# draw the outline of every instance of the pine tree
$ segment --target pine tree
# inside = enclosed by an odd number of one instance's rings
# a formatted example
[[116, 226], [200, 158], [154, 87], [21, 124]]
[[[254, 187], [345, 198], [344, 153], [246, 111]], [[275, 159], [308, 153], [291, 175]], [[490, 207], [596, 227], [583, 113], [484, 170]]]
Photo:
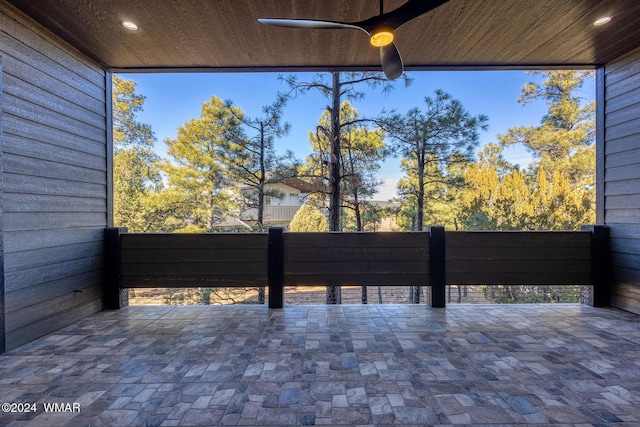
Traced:
[[266, 197], [282, 197], [281, 192], [269, 189], [268, 184], [281, 182], [285, 179], [294, 175], [295, 163], [291, 151], [283, 156], [276, 153], [275, 142], [278, 138], [288, 135], [290, 128], [290, 124], [282, 121], [283, 110], [286, 104], [286, 97], [279, 95], [275, 101], [270, 105], [263, 107], [261, 116], [255, 117], [249, 117], [233, 106], [231, 101], [224, 102], [228, 113], [241, 114], [235, 117], [244, 131], [236, 133], [237, 138], [226, 141], [222, 151], [222, 160], [232, 181], [249, 189], [243, 192], [243, 198], [244, 208], [256, 208], [257, 215], [256, 222], [259, 229], [264, 225], [264, 210]]
[[[533, 154], [534, 160], [530, 174], [534, 176], [544, 173], [547, 181], [555, 182], [555, 178], [566, 180], [569, 186], [571, 208], [576, 216], [574, 221], [564, 221], [565, 226], [576, 228], [582, 223], [592, 223], [595, 219], [595, 102], [587, 102], [580, 96], [580, 90], [585, 83], [593, 77], [593, 72], [568, 70], [569, 71], [544, 71], [530, 73], [542, 77], [542, 83], [529, 83], [524, 86], [519, 101], [523, 105], [539, 100], [544, 100], [548, 106], [548, 113], [543, 117], [539, 126], [518, 127], [510, 129], [505, 135], [499, 135], [500, 144], [505, 147], [522, 144]], [[564, 182], [558, 182], [557, 186], [562, 186]]]
[[[290, 75], [284, 79], [290, 88], [289, 96], [295, 96], [306, 93], [310, 90], [317, 90], [324, 96], [330, 99], [330, 105], [325, 108], [330, 117], [329, 125], [324, 132], [329, 139], [331, 148], [326, 160], [328, 168], [329, 204], [328, 208], [329, 214], [329, 231], [341, 231], [342, 227], [341, 221], [342, 217], [342, 173], [341, 154], [342, 134], [340, 116], [340, 109], [343, 98], [351, 100], [358, 100], [364, 98], [364, 93], [357, 89], [360, 85], [365, 84], [371, 88], [382, 88], [383, 93], [392, 90], [392, 83], [380, 72], [332, 72], [330, 83], [325, 79], [325, 75], [320, 73], [314, 75], [310, 82], [300, 82], [295, 75]], [[335, 304], [340, 302], [338, 287], [330, 286], [327, 290], [327, 304]], [[404, 73], [403, 78], [406, 86], [410, 84], [411, 80]]]
[[238, 107], [228, 107], [221, 100], [214, 96], [202, 106], [200, 118], [190, 120], [178, 128], [177, 137], [165, 140], [168, 146], [167, 152], [172, 161], [165, 161], [162, 166], [167, 176], [169, 189], [161, 195], [167, 199], [167, 205], [171, 210], [169, 222], [173, 224], [175, 231], [214, 231], [226, 217], [235, 213], [237, 206], [237, 193], [229, 181], [224, 160], [225, 155], [224, 151], [229, 143], [245, 137], [238, 119], [243, 113]]
[[113, 135], [114, 153], [113, 158], [114, 202], [114, 226], [126, 227], [131, 231], [148, 231], [156, 225], [153, 221], [153, 212], [148, 203], [148, 199], [161, 185], [161, 178], [157, 163], [159, 158], [153, 150], [156, 139], [150, 125], [139, 122], [137, 117], [138, 113], [142, 112], [145, 99], [143, 95], [136, 93], [136, 83], [131, 80], [126, 80], [114, 75], [112, 80], [113, 94]]
[[[357, 110], [347, 101], [343, 101], [340, 111], [340, 117], [342, 137], [340, 156], [341, 207], [342, 213], [348, 220], [343, 219], [342, 228], [354, 231], [364, 231], [364, 224], [365, 203], [377, 192], [377, 188], [381, 184], [376, 175], [381, 167], [380, 163], [388, 154], [384, 141], [384, 132], [380, 129], [370, 129], [366, 123], [361, 122]], [[330, 121], [330, 115], [326, 110], [320, 118], [316, 133], [310, 132], [309, 137], [312, 147], [312, 154], [308, 156], [301, 170], [302, 175], [321, 179], [328, 177], [331, 146], [331, 139], [328, 129]]]
[[448, 173], [456, 169], [451, 167], [456, 163], [466, 163], [470, 161], [479, 142], [479, 130], [486, 130], [488, 118], [482, 114], [475, 116], [466, 111], [460, 102], [441, 90], [436, 90], [434, 98], [425, 97], [426, 108], [424, 112], [417, 108], [413, 108], [404, 115], [397, 114], [389, 116], [384, 122], [384, 128], [394, 142], [394, 148], [401, 157], [401, 167], [405, 172], [405, 177], [401, 179], [398, 186], [402, 199], [415, 216], [415, 224], [411, 224], [413, 230], [423, 230], [425, 213], [431, 199], [443, 200], [443, 193], [448, 188], [459, 186], [461, 182], [459, 173]]
[[[329, 226], [331, 231], [341, 231], [341, 205], [342, 199], [341, 195], [342, 187], [341, 164], [342, 124], [340, 118], [340, 112], [343, 99], [354, 100], [359, 100], [364, 97], [364, 93], [358, 90], [358, 86], [364, 84], [373, 89], [381, 88], [383, 92], [388, 92], [393, 88], [392, 83], [380, 72], [331, 72], [331, 81], [327, 81], [323, 73], [315, 74], [310, 82], [300, 82], [295, 75], [290, 75], [283, 79], [290, 89], [288, 96], [294, 97], [300, 94], [304, 94], [310, 90], [318, 91], [330, 100], [330, 105], [326, 107], [329, 117], [329, 122], [323, 132], [330, 142], [330, 149], [327, 157], [329, 193]], [[411, 81], [405, 74], [403, 77], [405, 85], [409, 85]]]
[[[576, 229], [595, 220], [594, 208], [595, 198], [594, 104], [578, 97], [579, 88], [593, 75], [589, 72], [569, 71], [546, 71], [532, 73], [543, 77], [542, 84], [530, 83], [524, 86], [519, 101], [524, 105], [539, 99], [546, 100], [549, 112], [543, 117], [539, 126], [515, 127], [499, 137], [500, 145], [489, 144], [479, 153], [480, 162], [469, 167], [464, 176], [468, 187], [462, 192], [463, 218], [464, 228], [507, 230], [557, 230]], [[533, 154], [534, 162], [524, 171], [506, 161], [502, 155], [502, 148], [514, 145], [523, 145]]]

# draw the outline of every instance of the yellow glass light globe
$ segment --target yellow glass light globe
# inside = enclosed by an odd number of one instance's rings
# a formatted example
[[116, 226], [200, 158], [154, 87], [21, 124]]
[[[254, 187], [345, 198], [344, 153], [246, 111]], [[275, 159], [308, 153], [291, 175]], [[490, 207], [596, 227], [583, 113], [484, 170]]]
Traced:
[[381, 27], [374, 30], [371, 34], [370, 38], [370, 42], [373, 46], [378, 47], [385, 46], [393, 42], [394, 36], [392, 28]]

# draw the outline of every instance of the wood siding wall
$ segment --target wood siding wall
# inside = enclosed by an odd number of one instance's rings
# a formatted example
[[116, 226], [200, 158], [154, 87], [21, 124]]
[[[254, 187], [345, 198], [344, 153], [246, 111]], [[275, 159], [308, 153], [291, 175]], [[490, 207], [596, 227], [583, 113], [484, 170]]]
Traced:
[[224, 234], [220, 233], [208, 234], [133, 234], [121, 234], [121, 261], [120, 282], [122, 287], [176, 287], [197, 286], [206, 287], [241, 286], [267, 286], [267, 233], [244, 234], [234, 233]]
[[586, 232], [445, 232], [446, 246], [445, 258], [446, 272], [445, 284], [466, 284], [507, 285], [530, 284], [553, 285], [586, 285], [591, 283], [591, 233]]
[[428, 233], [284, 233], [284, 285], [429, 285], [429, 237]]
[[107, 153], [106, 104], [110, 99], [105, 92], [107, 73], [4, 2], [0, 2], [0, 55], [3, 59], [3, 131], [2, 140], [4, 230], [5, 300], [5, 323], [7, 349], [13, 348], [66, 325], [102, 308], [101, 296], [103, 287], [103, 231], [107, 223]]
[[604, 212], [604, 223], [610, 227], [611, 243], [611, 305], [640, 315], [640, 49], [605, 66], [604, 75], [604, 150], [605, 154], [604, 171], [604, 199], [599, 201]]
[[4, 284], [5, 280], [4, 275], [4, 240], [3, 211], [4, 207], [3, 202], [3, 167], [1, 159], [3, 158], [2, 149], [3, 151], [2, 120], [3, 116], [2, 75], [2, 55], [0, 55], [0, 354], [4, 353], [6, 349], [5, 334], [5, 309], [4, 294], [5, 296]]

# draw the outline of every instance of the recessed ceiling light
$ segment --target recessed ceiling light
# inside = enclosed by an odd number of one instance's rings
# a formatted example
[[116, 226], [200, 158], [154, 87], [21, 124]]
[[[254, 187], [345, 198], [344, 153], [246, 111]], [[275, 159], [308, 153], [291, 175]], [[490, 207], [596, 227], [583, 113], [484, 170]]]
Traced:
[[594, 21], [593, 25], [596, 26], [601, 26], [606, 24], [610, 22], [612, 18], [610, 16], [606, 16], [601, 18], [600, 18], [595, 21]]
[[121, 25], [126, 29], [130, 31], [137, 31], [139, 30], [139, 26], [133, 22], [129, 21], [121, 21]]

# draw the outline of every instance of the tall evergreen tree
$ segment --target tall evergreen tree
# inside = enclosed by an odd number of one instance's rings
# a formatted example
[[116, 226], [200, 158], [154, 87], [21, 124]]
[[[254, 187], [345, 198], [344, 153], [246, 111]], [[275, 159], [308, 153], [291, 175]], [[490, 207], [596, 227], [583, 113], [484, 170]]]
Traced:
[[423, 230], [425, 213], [430, 198], [441, 199], [444, 190], [461, 184], [459, 174], [448, 173], [454, 163], [466, 163], [473, 159], [475, 149], [479, 142], [479, 130], [486, 130], [488, 118], [482, 114], [475, 116], [466, 111], [460, 102], [441, 90], [436, 90], [434, 98], [425, 97], [426, 110], [422, 111], [418, 108], [413, 108], [404, 115], [396, 114], [390, 116], [384, 122], [385, 129], [394, 142], [394, 148], [401, 157], [401, 166], [406, 175], [399, 183], [399, 190], [404, 200], [415, 212], [415, 230]]
[[225, 102], [226, 110], [220, 114], [241, 114], [235, 117], [245, 131], [235, 135], [239, 138], [226, 140], [222, 152], [222, 161], [226, 166], [230, 179], [240, 185], [248, 187], [251, 191], [245, 192], [243, 199], [247, 208], [255, 208], [257, 212], [257, 222], [259, 229], [264, 224], [264, 210], [266, 197], [281, 197], [280, 192], [268, 189], [268, 184], [281, 182], [286, 178], [294, 175], [295, 162], [291, 151], [283, 156], [276, 152], [275, 143], [276, 139], [288, 135], [290, 128], [290, 124], [282, 120], [283, 110], [286, 104], [286, 97], [279, 95], [275, 101], [270, 105], [263, 107], [261, 116], [255, 117], [249, 117], [233, 106], [231, 101]]
[[[342, 177], [341, 152], [342, 134], [340, 116], [340, 109], [343, 99], [358, 100], [364, 98], [364, 93], [357, 88], [363, 84], [371, 88], [382, 88], [383, 92], [388, 92], [393, 88], [392, 83], [380, 72], [331, 72], [331, 82], [326, 79], [324, 74], [318, 73], [308, 82], [300, 82], [295, 75], [290, 75], [284, 78], [290, 89], [288, 96], [295, 96], [306, 93], [310, 90], [316, 90], [329, 99], [331, 104], [325, 108], [330, 117], [329, 126], [323, 131], [329, 139], [331, 149], [327, 158], [329, 194], [329, 231], [341, 231]], [[339, 293], [337, 287], [333, 286], [327, 289], [327, 304], [339, 303]], [[410, 84], [410, 79], [403, 74], [405, 85]]]
[[[538, 126], [522, 126], [509, 129], [507, 133], [499, 136], [500, 145], [490, 144], [480, 153], [480, 163], [469, 168], [466, 175], [469, 187], [465, 197], [466, 224], [468, 228], [508, 230], [550, 230], [577, 229], [581, 224], [592, 223], [595, 219], [595, 191], [594, 102], [588, 102], [579, 96], [581, 87], [592, 77], [592, 72], [570, 71], [532, 72], [543, 79], [540, 83], [529, 83], [525, 85], [518, 101], [524, 105], [537, 100], [544, 100], [549, 108]], [[532, 153], [534, 161], [526, 170], [522, 171], [505, 161], [501, 153], [502, 148], [521, 144]]]
[[[424, 221], [425, 215], [439, 211], [436, 206], [440, 207], [447, 204], [452, 188], [462, 185], [459, 164], [465, 164], [473, 159], [475, 149], [479, 142], [479, 131], [487, 128], [487, 117], [483, 115], [474, 116], [465, 110], [460, 102], [441, 90], [436, 90], [435, 98], [425, 97], [426, 110], [422, 112], [419, 108], [412, 108], [405, 115], [393, 114], [383, 121], [383, 126], [394, 142], [394, 149], [401, 158], [400, 164], [406, 175], [397, 184], [404, 205], [403, 212], [411, 216], [411, 229], [420, 231], [424, 229]], [[415, 303], [420, 303], [421, 285], [410, 287], [410, 300]]]
[[[365, 94], [357, 88], [363, 84], [374, 89], [380, 88], [385, 93], [392, 89], [392, 83], [380, 72], [331, 72], [331, 81], [327, 81], [325, 74], [319, 73], [314, 75], [310, 82], [300, 82], [295, 75], [290, 75], [283, 79], [290, 89], [288, 96], [294, 97], [300, 94], [304, 94], [311, 90], [318, 91], [330, 100], [330, 105], [326, 107], [329, 117], [328, 126], [322, 130], [329, 140], [331, 148], [327, 160], [329, 189], [329, 226], [331, 231], [341, 231], [341, 201], [342, 179], [341, 172], [342, 168], [341, 161], [342, 128], [343, 124], [340, 119], [340, 110], [343, 99], [350, 100], [361, 100]], [[411, 80], [403, 74], [405, 85], [410, 84]]]
[[[377, 179], [377, 173], [381, 168], [380, 162], [388, 155], [384, 140], [384, 132], [380, 129], [370, 129], [367, 124], [360, 121], [358, 112], [347, 100], [341, 104], [340, 118], [342, 137], [339, 161], [340, 166], [341, 198], [340, 209], [352, 214], [355, 231], [364, 231], [363, 217], [365, 204], [377, 191], [378, 186], [382, 183]], [[312, 147], [312, 154], [308, 156], [301, 170], [304, 175], [321, 178], [328, 176], [329, 163], [327, 160], [330, 156], [331, 148], [331, 137], [328, 131], [330, 120], [330, 113], [325, 111], [320, 118], [316, 132], [308, 134]]]
[[242, 111], [237, 107], [230, 107], [215, 96], [203, 104], [200, 118], [190, 120], [178, 128], [177, 137], [165, 140], [171, 160], [163, 163], [163, 169], [167, 175], [169, 188], [165, 195], [170, 199], [175, 230], [204, 231], [215, 231], [225, 218], [235, 213], [237, 202], [237, 195], [230, 183], [226, 171], [225, 150], [230, 141], [237, 141], [246, 138], [238, 118], [242, 116]]
[[532, 153], [535, 162], [530, 173], [534, 176], [544, 171], [547, 180], [551, 180], [556, 173], [564, 175], [574, 193], [574, 197], [587, 200], [591, 203], [593, 212], [595, 208], [595, 101], [588, 102], [581, 96], [581, 89], [585, 83], [593, 78], [593, 71], [537, 71], [530, 74], [543, 77], [541, 83], [529, 83], [525, 85], [518, 101], [523, 105], [539, 100], [546, 101], [549, 110], [543, 117], [539, 126], [523, 126], [512, 128], [504, 135], [499, 135], [500, 144], [505, 147], [521, 144]]
[[145, 99], [143, 95], [136, 93], [136, 83], [131, 80], [125, 80], [115, 75], [112, 79], [113, 115], [113, 133], [114, 155], [113, 159], [114, 201], [114, 225], [128, 228], [131, 231], [149, 231], [153, 226], [152, 213], [146, 201], [161, 184], [161, 178], [157, 163], [159, 158], [153, 150], [156, 138], [150, 126], [139, 121], [137, 115], [142, 112]]

